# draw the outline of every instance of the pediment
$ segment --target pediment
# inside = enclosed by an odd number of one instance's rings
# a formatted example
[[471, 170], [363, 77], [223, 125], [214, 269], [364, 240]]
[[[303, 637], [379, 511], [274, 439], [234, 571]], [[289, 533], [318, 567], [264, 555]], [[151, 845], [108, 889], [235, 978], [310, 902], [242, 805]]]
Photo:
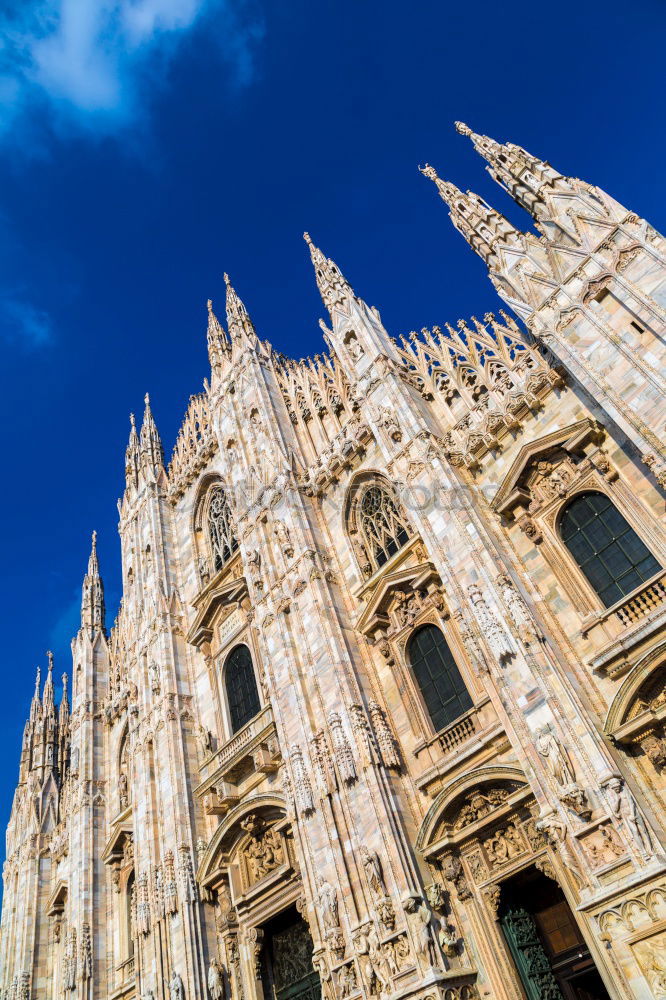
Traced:
[[113, 825], [111, 834], [102, 854], [102, 861], [107, 864], [121, 861], [125, 855], [128, 843], [131, 843], [133, 839], [133, 827], [131, 815], [131, 810], [127, 810]]
[[492, 508], [499, 513], [507, 513], [519, 506], [526, 506], [529, 502], [529, 493], [523, 488], [522, 479], [528, 468], [536, 458], [549, 452], [556, 448], [563, 448], [570, 452], [580, 452], [589, 439], [599, 436], [600, 429], [596, 422], [587, 417], [563, 428], [557, 429], [542, 437], [529, 442], [522, 446], [491, 503]]
[[213, 627], [216, 619], [224, 608], [240, 607], [250, 599], [246, 580], [244, 576], [235, 577], [231, 579], [225, 578], [223, 572], [214, 577], [197, 597], [194, 603], [197, 613], [195, 620], [187, 635], [187, 641], [193, 645], [200, 647], [211, 642], [213, 635]]
[[377, 583], [357, 623], [357, 627], [363, 634], [373, 637], [390, 625], [389, 610], [397, 591], [405, 594], [417, 591], [428, 592], [438, 589], [441, 584], [440, 578], [432, 563], [427, 561], [411, 566], [403, 566], [383, 576]]
[[46, 914], [50, 917], [56, 916], [63, 913], [68, 893], [68, 886], [67, 882], [63, 880], [59, 880], [49, 898], [46, 905]]

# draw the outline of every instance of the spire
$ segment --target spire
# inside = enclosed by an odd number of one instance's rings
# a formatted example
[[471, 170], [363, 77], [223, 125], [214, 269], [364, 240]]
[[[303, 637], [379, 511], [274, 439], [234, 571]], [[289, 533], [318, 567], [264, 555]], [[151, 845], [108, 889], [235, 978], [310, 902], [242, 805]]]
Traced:
[[130, 422], [131, 426], [125, 461], [126, 487], [133, 485], [135, 488], [138, 484], [138, 477], [140, 461], [140, 451], [138, 433], [137, 435], [134, 413], [130, 413]]
[[226, 307], [228, 330], [232, 343], [239, 346], [241, 351], [248, 347], [253, 350], [261, 350], [262, 346], [256, 334], [255, 329], [244, 304], [231, 284], [228, 274], [225, 272], [224, 277], [226, 288]]
[[105, 613], [103, 585], [99, 570], [96, 542], [97, 534], [94, 530], [92, 536], [92, 543], [87, 572], [83, 580], [81, 614], [81, 627], [87, 630], [92, 637], [96, 631], [105, 631]]
[[427, 164], [423, 167], [419, 167], [420, 172], [435, 183], [441, 198], [449, 206], [451, 219], [454, 225], [467, 240], [475, 251], [488, 263], [495, 252], [495, 247], [498, 243], [520, 245], [523, 234], [518, 232], [505, 217], [490, 207], [479, 196], [468, 190], [465, 194], [453, 184], [440, 178], [433, 167]]
[[348, 305], [355, 297], [352, 289], [343, 276], [335, 263], [324, 255], [313, 243], [309, 234], [306, 231], [303, 235], [309, 249], [320, 294], [329, 314], [333, 315], [334, 310], [339, 309], [348, 313], [349, 309]]
[[155, 475], [164, 465], [164, 454], [159, 434], [151, 411], [149, 394], [146, 393], [144, 399], [145, 408], [140, 436], [140, 444], [141, 462], [149, 467]]
[[53, 674], [53, 653], [49, 650], [47, 653], [48, 663], [47, 678], [44, 686], [43, 701], [43, 705], [45, 712], [49, 712], [50, 710], [54, 710], [54, 697]]
[[68, 676], [66, 672], [62, 676], [62, 695], [59, 707], [59, 725], [62, 729], [67, 723], [69, 716], [69, 705], [67, 689], [68, 681]]
[[[548, 235], [559, 236], [564, 233], [568, 242], [580, 243], [581, 239], [574, 219], [581, 214], [603, 219], [618, 208], [623, 216], [622, 207], [598, 190], [580, 179], [564, 176], [547, 162], [531, 154], [521, 147], [512, 143], [501, 143], [487, 136], [476, 133], [462, 122], [455, 122], [458, 133], [471, 139], [475, 149], [486, 161], [489, 174], [522, 207], [540, 224], [539, 228]], [[555, 224], [558, 233], [549, 232]]]
[[38, 665], [36, 669], [36, 677], [33, 697], [31, 703], [30, 714], [30, 718], [33, 722], [41, 713], [41, 698], [40, 694], [41, 684], [41, 669]]
[[208, 299], [207, 303], [208, 315], [207, 338], [209, 360], [213, 377], [220, 374], [230, 359], [230, 345], [226, 334], [213, 309], [212, 299]]

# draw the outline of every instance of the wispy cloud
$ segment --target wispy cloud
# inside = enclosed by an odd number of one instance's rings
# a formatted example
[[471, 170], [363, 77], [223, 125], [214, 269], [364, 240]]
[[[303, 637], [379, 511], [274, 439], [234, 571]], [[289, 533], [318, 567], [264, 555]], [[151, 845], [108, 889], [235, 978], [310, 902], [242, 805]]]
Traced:
[[6, 341], [20, 344], [27, 349], [34, 349], [44, 345], [52, 339], [53, 333], [53, 326], [50, 315], [44, 310], [39, 308], [24, 298], [2, 295], [0, 299], [0, 336]]
[[108, 133], [134, 120], [145, 108], [151, 88], [159, 85], [166, 64], [186, 35], [206, 15], [215, 15], [215, 28], [224, 40], [221, 51], [233, 67], [237, 83], [248, 83], [252, 69], [252, 46], [260, 35], [255, 22], [245, 15], [245, 0], [15, 0], [14, 10], [0, 16], [0, 132], [7, 134], [15, 126], [46, 110], [56, 128], [71, 125]]

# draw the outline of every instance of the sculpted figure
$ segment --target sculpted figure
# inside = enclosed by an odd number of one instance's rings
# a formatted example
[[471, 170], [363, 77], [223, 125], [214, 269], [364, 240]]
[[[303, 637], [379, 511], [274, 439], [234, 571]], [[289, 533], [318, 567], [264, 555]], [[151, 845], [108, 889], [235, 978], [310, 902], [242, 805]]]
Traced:
[[210, 962], [207, 978], [208, 991], [212, 1000], [223, 1000], [224, 994], [224, 984], [222, 972], [219, 962], [216, 958], [212, 958]]
[[170, 1000], [184, 1000], [184, 988], [182, 979], [178, 972], [174, 970], [168, 985], [169, 987]]
[[336, 889], [326, 880], [320, 881], [319, 896], [319, 900], [322, 908], [325, 927], [328, 929], [337, 928], [339, 925], [339, 916], [337, 894]]
[[431, 927], [431, 914], [421, 897], [414, 893], [410, 893], [403, 899], [403, 907], [411, 933], [415, 951], [421, 960], [430, 968], [436, 966], [436, 956]]
[[622, 779], [613, 777], [606, 786], [611, 811], [615, 818], [623, 824], [630, 837], [644, 856], [650, 855], [653, 849], [651, 835], [632, 794]]
[[367, 883], [374, 898], [375, 897], [385, 896], [386, 892], [381, 863], [377, 852], [362, 845], [360, 849], [361, 859]]
[[536, 823], [536, 829], [544, 833], [560, 858], [563, 864], [570, 872], [579, 888], [587, 886], [587, 880], [580, 868], [578, 861], [568, 843], [567, 828], [556, 816], [552, 815], [543, 818]]
[[535, 743], [537, 750], [544, 760], [549, 771], [559, 786], [564, 786], [575, 783], [576, 775], [568, 755], [555, 735], [547, 728], [543, 728], [537, 733]]

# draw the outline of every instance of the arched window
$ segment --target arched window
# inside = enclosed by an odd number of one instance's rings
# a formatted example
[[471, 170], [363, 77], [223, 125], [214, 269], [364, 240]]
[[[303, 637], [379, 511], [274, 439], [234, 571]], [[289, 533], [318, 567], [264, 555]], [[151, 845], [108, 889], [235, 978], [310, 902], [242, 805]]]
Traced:
[[449, 647], [440, 629], [431, 624], [425, 624], [413, 633], [408, 642], [407, 649], [408, 660], [428, 710], [434, 728], [438, 731], [445, 727], [472, 707], [472, 699], [464, 683]]
[[610, 607], [656, 574], [662, 568], [639, 537], [605, 494], [597, 492], [586, 492], [576, 496], [566, 505], [560, 520], [560, 535], [571, 554], [605, 606]]
[[233, 531], [231, 509], [224, 489], [220, 486], [216, 486], [211, 489], [208, 506], [208, 531], [212, 551], [213, 567], [215, 572], [219, 571], [239, 545]]
[[363, 490], [358, 507], [358, 524], [364, 540], [367, 554], [374, 569], [378, 569], [392, 557], [408, 540], [409, 536], [406, 524], [399, 511], [395, 500], [387, 488], [375, 482], [369, 485]]
[[261, 708], [250, 651], [246, 645], [239, 645], [232, 650], [226, 662], [225, 675], [225, 685], [232, 731], [236, 732], [260, 712]]
[[134, 918], [136, 902], [135, 895], [136, 887], [134, 871], [132, 871], [127, 878], [125, 889], [124, 908], [125, 936], [125, 947], [127, 958], [133, 957], [134, 953]]

